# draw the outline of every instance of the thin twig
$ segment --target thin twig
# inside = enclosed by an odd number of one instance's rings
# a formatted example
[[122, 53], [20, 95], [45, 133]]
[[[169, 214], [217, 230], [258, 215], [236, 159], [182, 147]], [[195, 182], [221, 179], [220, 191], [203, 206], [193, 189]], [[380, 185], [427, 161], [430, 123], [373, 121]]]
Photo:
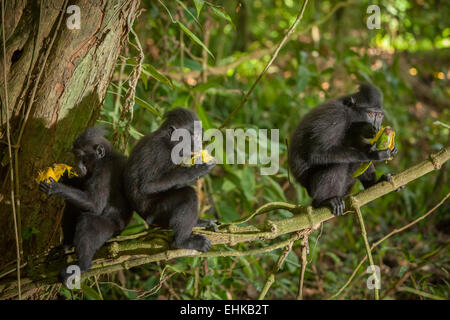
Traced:
[[[385, 236], [376, 242], [372, 244], [371, 249], [372, 250], [380, 244], [392, 236], [409, 228], [425, 218], [433, 212], [438, 208], [450, 197], [450, 193], [448, 193], [441, 201], [426, 213], [408, 224], [399, 229], [395, 229]], [[366, 261], [367, 257], [366, 255], [359, 263], [346, 283], [334, 294], [327, 299], [334, 299], [340, 295], [348, 286], [354, 278], [362, 265]]]
[[[22, 123], [16, 145], [20, 148], [20, 145], [24, 130], [32, 108], [39, 83], [42, 75], [45, 68], [46, 63], [52, 48], [61, 25], [61, 23], [65, 14], [68, 1], [69, 0], [65, 0], [57, 24], [55, 31], [51, 39], [51, 41], [45, 53], [42, 63], [41, 63], [39, 72], [36, 77], [35, 84], [32, 91], [30, 98], [28, 107], [26, 112], [24, 122]], [[42, 7], [42, 1], [41, 4]]]
[[15, 234], [16, 247], [17, 265], [17, 272], [18, 294], [18, 298], [20, 301], [22, 297], [21, 288], [20, 265], [20, 249], [18, 231], [18, 224], [16, 212], [15, 196], [14, 183], [14, 172], [12, 152], [11, 141], [9, 109], [7, 78], [6, 73], [7, 64], [6, 63], [6, 55], [7, 57], [6, 48], [5, 23], [5, 7], [4, 0], [1, 0], [2, 12], [2, 28], [3, 60], [4, 72], [3, 70], [4, 80], [5, 102], [6, 114], [7, 134], [10, 177], [11, 199], [11, 203], [13, 214]]
[[[19, 179], [19, 165], [18, 156], [19, 150], [21, 146], [21, 142], [23, 135], [34, 101], [34, 100], [41, 77], [45, 68], [46, 63], [61, 25], [62, 20], [66, 10], [68, 0], [65, 0], [62, 9], [55, 31], [53, 35], [50, 43], [45, 53], [44, 58], [34, 84], [28, 106], [22, 123], [20, 127], [19, 132], [18, 138], [15, 145], [14, 154], [15, 171], [16, 179], [15, 185], [16, 189], [17, 213], [18, 228], [19, 242], [19, 247], [20, 255], [23, 256], [22, 240], [21, 217], [21, 209]], [[38, 40], [42, 14], [42, 2], [40, 8], [39, 22], [37, 34], [36, 41]], [[30, 82], [29, 82], [31, 75], [28, 75], [27, 85], [23, 92], [25, 93], [29, 86]], [[33, 60], [35, 48], [33, 49], [32, 62]]]
[[371, 269], [372, 269], [372, 274], [374, 278], [375, 284], [374, 282], [374, 287], [375, 299], [379, 301], [379, 292], [378, 285], [380, 280], [378, 279], [374, 263], [371, 252], [371, 249], [367, 238], [367, 234], [365, 226], [360, 207], [357, 201], [354, 197], [351, 198], [352, 206], [355, 210], [357, 214], [357, 216], [361, 229], [361, 233], [364, 243], [366, 251], [367, 256], [369, 260]]
[[281, 49], [287, 41], [290, 36], [302, 18], [307, 4], [309, 0], [304, 0], [303, 4], [300, 11], [291, 27], [288, 30], [286, 34], [273, 53], [272, 57], [266, 65], [264, 69], [255, 81], [250, 89], [244, 97], [240, 104], [234, 109], [224, 121], [219, 128], [220, 129], [224, 128], [232, 118], [242, 107], [247, 101], [250, 95], [263, 76], [272, 64], [277, 57]]
[[[208, 66], [207, 68], [209, 75], [222, 75], [226, 73], [229, 69], [233, 69], [243, 63], [254, 59], [258, 59], [274, 51], [276, 46], [271, 47], [262, 49], [258, 49], [243, 56], [237, 59], [233, 62], [229, 64], [225, 65], [215, 66]], [[302, 29], [295, 31], [291, 36], [291, 38], [307, 32], [313, 27], [324, 23], [333, 16], [333, 14], [340, 8], [352, 4], [356, 2], [356, 0], [350, 0], [346, 2], [340, 2], [333, 7], [323, 18], [318, 20]], [[162, 73], [166, 75], [170, 75], [172, 79], [179, 81], [181, 80], [179, 68], [171, 70], [175, 72], [168, 72], [168, 67], [166, 64], [165, 69]], [[195, 78], [199, 77], [202, 71], [193, 70], [184, 74], [185, 77], [190, 77]], [[200, 62], [202, 58], [194, 57], [190, 54], [191, 58]], [[220, 60], [218, 55], [216, 61], [220, 61]]]
[[306, 269], [307, 263], [308, 243], [309, 237], [306, 235], [304, 239], [302, 240], [301, 261], [301, 271], [299, 283], [299, 287], [298, 291], [297, 300], [303, 300], [303, 294], [304, 280], [304, 276]]
[[[121, 95], [122, 85], [123, 87], [122, 79], [126, 63], [126, 58], [122, 57], [121, 58], [121, 63], [119, 71], [119, 75], [118, 82], [116, 90], [116, 94], [114, 106], [114, 115], [117, 115], [119, 111], [119, 108], [121, 104], [120, 97], [121, 99]], [[116, 130], [117, 122], [116, 118], [114, 116], [113, 121], [113, 129]], [[125, 46], [125, 52], [126, 50], [127, 46], [126, 48]]]
[[274, 281], [275, 279], [275, 275], [281, 268], [290, 251], [292, 250], [292, 247], [295, 241], [299, 239], [301, 237], [302, 233], [299, 232], [292, 235], [289, 241], [289, 242], [284, 249], [282, 253], [281, 253], [277, 262], [274, 266], [272, 271], [268, 277], [263, 288], [260, 293], [258, 300], [263, 300]]
[[95, 283], [98, 293], [101, 298], [101, 300], [104, 300], [103, 296], [99, 287], [98, 279], [98, 275], [95, 275], [94, 278]]
[[136, 44], [135, 44], [128, 40], [131, 45], [137, 49], [138, 53], [135, 66], [129, 80], [129, 86], [125, 94], [125, 100], [119, 120], [119, 127], [123, 127], [114, 133], [113, 140], [114, 145], [121, 150], [125, 150], [128, 142], [129, 134], [128, 130], [133, 117], [133, 109], [135, 102], [135, 95], [137, 83], [141, 75], [144, 56], [143, 50], [137, 34], [136, 33], [133, 28], [134, 19], [140, 14], [133, 14], [134, 10], [131, 10], [127, 18], [128, 28], [135, 38]]
[[[210, 257], [243, 256], [268, 252], [287, 245], [290, 239], [265, 247], [242, 252], [237, 250], [227, 251], [222, 249], [203, 253], [185, 249], [169, 250], [165, 234], [144, 232], [139, 237], [133, 236], [137, 241], [119, 241], [121, 237], [109, 240], [106, 246], [97, 254], [96, 262], [92, 269], [82, 275], [82, 277], [88, 277], [98, 274], [109, 273], [157, 261], [164, 261], [181, 257]], [[218, 232], [209, 231], [195, 228], [195, 232], [206, 235], [214, 245], [221, 244], [233, 245], [244, 242], [275, 239], [282, 235], [300, 231], [312, 227], [335, 217], [328, 207], [324, 207], [313, 209], [308, 216], [307, 208], [286, 203], [278, 203], [273, 209], [284, 209], [294, 213], [293, 217], [274, 221], [266, 220], [263, 224], [255, 226], [243, 226], [231, 225], [220, 227]], [[432, 171], [439, 169], [441, 165], [450, 159], [450, 145], [431, 155], [427, 160], [415, 165], [392, 177], [392, 182], [381, 182], [361, 192], [354, 196], [362, 206], [389, 193], [394, 191], [399, 187], [419, 178]], [[26, 290], [48, 286], [58, 281], [56, 275], [49, 271], [42, 280], [36, 280], [26, 279]], [[0, 281], [0, 298], [9, 298], [17, 296], [17, 288], [12, 280]]]

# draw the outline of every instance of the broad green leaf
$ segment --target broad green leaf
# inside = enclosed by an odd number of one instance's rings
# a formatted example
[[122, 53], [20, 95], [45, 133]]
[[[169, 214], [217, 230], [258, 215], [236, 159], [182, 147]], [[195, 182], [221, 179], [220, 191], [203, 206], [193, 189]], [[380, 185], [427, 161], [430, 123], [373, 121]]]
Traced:
[[205, 111], [202, 105], [197, 105], [197, 114], [199, 118], [202, 123], [202, 126], [204, 130], [207, 130], [213, 127], [212, 126], [210, 119], [208, 115]]
[[143, 67], [142, 72], [156, 79], [157, 80], [166, 84], [172, 88], [173, 88], [173, 84], [171, 80], [164, 75], [162, 74], [155, 68], [151, 65], [149, 64], [145, 64], [141, 67]]
[[230, 16], [220, 7], [216, 7], [210, 4], [209, 5], [210, 7], [216, 15], [226, 20], [235, 28], [235, 26]]
[[264, 176], [264, 180], [268, 181], [270, 183], [271, 187], [272, 190], [274, 191], [280, 201], [281, 200], [286, 201], [285, 195], [283, 190], [282, 188], [271, 176], [267, 175], [268, 176]]
[[157, 108], [157, 107], [150, 103], [136, 96], [135, 95], [135, 99], [136, 103], [137, 103], [157, 116], [160, 117], [162, 117], [162, 115]]
[[194, 16], [182, 1], [178, 0], [176, 0], [182, 7], [194, 20], [197, 24], [201, 27], [201, 26], [198, 20], [197, 21], [197, 17]]
[[197, 17], [199, 17], [199, 15], [204, 5], [204, 1], [202, 0], [193, 0], [195, 6], [197, 11]]
[[136, 234], [143, 231], [147, 229], [145, 225], [140, 224], [137, 224], [129, 226], [124, 230], [122, 231], [121, 235], [124, 236], [129, 235]]
[[[154, 114], [159, 117], [162, 117], [162, 115], [156, 106], [136, 96], [135, 97], [135, 103], [136, 103], [148, 110]], [[118, 95], [122, 97], [124, 96], [115, 92], [108, 90], [108, 93], [110, 93], [114, 95]], [[120, 87], [118, 86], [112, 82], [111, 81], [111, 85], [116, 88]], [[124, 86], [120, 86], [121, 88], [125, 90], [126, 89], [122, 87]]]
[[179, 21], [176, 21], [176, 22], [183, 31], [188, 36], [196, 43], [206, 50], [209, 55], [213, 58], [214, 58], [214, 56], [203, 42], [192, 32], [183, 24]]
[[82, 283], [81, 288], [83, 293], [88, 299], [93, 300], [103, 300], [96, 290], [95, 290], [84, 283]]

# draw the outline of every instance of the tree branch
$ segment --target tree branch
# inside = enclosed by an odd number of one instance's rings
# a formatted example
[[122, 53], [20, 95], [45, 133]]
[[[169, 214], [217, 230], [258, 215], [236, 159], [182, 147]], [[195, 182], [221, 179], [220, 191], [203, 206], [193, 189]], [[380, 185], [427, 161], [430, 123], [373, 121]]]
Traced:
[[220, 129], [224, 128], [236, 113], [241, 109], [248, 99], [250, 95], [263, 76], [275, 60], [277, 57], [281, 49], [287, 41], [302, 18], [307, 4], [309, 0], [303, 0], [303, 4], [293, 24], [288, 30], [286, 34], [276, 48], [271, 58], [265, 67], [246, 94], [239, 105], [233, 110], [223, 122], [219, 128]]
[[[243, 256], [268, 252], [286, 246], [292, 239], [283, 240], [265, 247], [248, 250], [244, 252], [224, 249], [202, 253], [192, 250], [183, 249], [169, 250], [169, 241], [168, 234], [151, 230], [139, 234], [111, 239], [97, 254], [94, 266], [87, 272], [83, 274], [83, 278], [130, 268], [157, 261], [166, 261], [174, 258], [185, 257]], [[315, 209], [281, 202], [264, 204], [265, 210], [256, 210], [266, 212], [278, 209], [285, 209], [295, 214], [292, 218], [274, 221], [267, 219], [263, 224], [257, 225], [240, 226], [233, 224], [220, 226], [218, 233], [196, 228], [194, 232], [206, 235], [211, 241], [213, 245], [224, 244], [232, 246], [242, 242], [255, 242], [259, 240], [266, 240], [275, 239], [281, 236], [306, 229], [311, 228], [334, 217], [329, 208], [325, 207]], [[435, 154], [431, 154], [428, 159], [392, 177], [392, 182], [381, 182], [353, 196], [361, 207], [432, 171], [437, 170], [450, 158], [450, 144]], [[42, 260], [32, 263], [28, 263], [26, 271], [28, 278], [22, 278], [22, 292], [56, 283], [58, 270], [56, 270], [54, 264], [50, 270]], [[0, 284], [0, 298], [12, 298], [17, 296], [17, 282], [11, 279], [5, 279]], [[351, 207], [349, 196], [346, 200], [347, 209]], [[310, 209], [311, 214], [306, 213]]]

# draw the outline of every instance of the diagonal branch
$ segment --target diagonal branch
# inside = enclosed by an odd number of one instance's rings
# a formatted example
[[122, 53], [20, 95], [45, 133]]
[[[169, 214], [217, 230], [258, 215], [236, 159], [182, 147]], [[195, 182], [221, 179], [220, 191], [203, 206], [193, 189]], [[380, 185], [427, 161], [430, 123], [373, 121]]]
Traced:
[[290, 36], [302, 18], [307, 4], [309, 0], [304, 0], [302, 7], [293, 24], [288, 30], [286, 34], [282, 40], [276, 48], [271, 58], [267, 64], [264, 69], [255, 81], [250, 89], [246, 94], [239, 105], [235, 108], [223, 122], [219, 128], [220, 129], [224, 128], [232, 118], [242, 107], [246, 102], [256, 86], [277, 57], [281, 49], [287, 41]]
[[[168, 250], [169, 240], [167, 234], [151, 230], [139, 234], [111, 239], [100, 251], [96, 256], [95, 263], [91, 270], [83, 274], [83, 277], [90, 277], [95, 275], [113, 272], [157, 261], [166, 261], [174, 258], [187, 257], [241, 256], [266, 252], [286, 246], [291, 239], [283, 240], [278, 239], [279, 243], [274, 243], [262, 248], [255, 248], [244, 252], [215, 247], [213, 251], [202, 253], [192, 250], [182, 249]], [[313, 228], [318, 224], [329, 220], [334, 217], [329, 208], [325, 207], [315, 209], [294, 205], [287, 203], [277, 202], [273, 209], [285, 209], [295, 214], [292, 218], [273, 221], [266, 219], [264, 224], [241, 226], [232, 224], [220, 227], [218, 232], [196, 229], [195, 232], [206, 235], [211, 241], [213, 245], [224, 244], [232, 246], [242, 242], [260, 243], [261, 240], [266, 241], [309, 228]], [[353, 196], [361, 207], [432, 171], [440, 169], [443, 164], [450, 159], [450, 144], [438, 152], [430, 155], [427, 160], [411, 167], [393, 177], [391, 182], [381, 182]], [[23, 278], [22, 288], [23, 292], [56, 283], [58, 270], [46, 268], [44, 261], [38, 261], [28, 265], [30, 269], [26, 270], [28, 278]], [[0, 284], [0, 298], [11, 298], [17, 296], [17, 285], [15, 280], [5, 278]], [[350, 202], [347, 197], [346, 204], [350, 209]], [[264, 208], [268, 208], [270, 204], [266, 204]]]
[[[450, 197], [450, 193], [448, 193], [441, 201], [426, 213], [413, 221], [402, 227], [394, 230], [376, 242], [372, 244], [370, 250], [372, 250], [380, 244], [392, 236], [405, 230], [416, 224], [428, 216], [432, 213], [438, 208]], [[334, 299], [338, 297], [348, 286], [354, 278], [362, 265], [367, 259], [367, 254], [359, 263], [346, 283], [334, 294], [327, 299]]]
[[362, 215], [361, 209], [357, 201], [354, 197], [351, 197], [352, 207], [355, 209], [357, 216], [361, 229], [362, 238], [363, 238], [366, 251], [367, 258], [369, 259], [370, 266], [372, 270], [372, 274], [374, 278], [375, 284], [374, 289], [375, 299], [379, 301], [379, 292], [378, 285], [379, 281], [375, 267], [372, 255], [370, 246], [367, 238], [367, 234], [364, 222]]

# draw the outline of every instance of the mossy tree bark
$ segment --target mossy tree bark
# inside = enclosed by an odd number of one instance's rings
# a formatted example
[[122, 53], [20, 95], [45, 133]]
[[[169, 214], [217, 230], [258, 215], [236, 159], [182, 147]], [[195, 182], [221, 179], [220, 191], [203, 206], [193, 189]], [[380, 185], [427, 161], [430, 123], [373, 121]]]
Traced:
[[[3, 49], [0, 56], [1, 65], [0, 74], [1, 119], [0, 144], [0, 236], [0, 269], [16, 258], [16, 249], [11, 198], [9, 167], [13, 165], [16, 181], [16, 191], [19, 195], [20, 222], [24, 256], [40, 252], [59, 241], [60, 227], [63, 204], [61, 200], [46, 197], [39, 193], [35, 179], [37, 171], [53, 163], [67, 163], [72, 142], [78, 134], [97, 119], [120, 52], [127, 39], [129, 29], [138, 11], [139, 0], [81, 0], [75, 1], [45, 0], [6, 0], [4, 20], [6, 47], [6, 66], [3, 66]], [[66, 23], [74, 14], [65, 12], [68, 5], [77, 5], [80, 9], [80, 29], [70, 29]], [[6, 135], [6, 105], [9, 111], [13, 154], [12, 164], [9, 158]], [[7, 80], [8, 104], [5, 100], [4, 72]]]

